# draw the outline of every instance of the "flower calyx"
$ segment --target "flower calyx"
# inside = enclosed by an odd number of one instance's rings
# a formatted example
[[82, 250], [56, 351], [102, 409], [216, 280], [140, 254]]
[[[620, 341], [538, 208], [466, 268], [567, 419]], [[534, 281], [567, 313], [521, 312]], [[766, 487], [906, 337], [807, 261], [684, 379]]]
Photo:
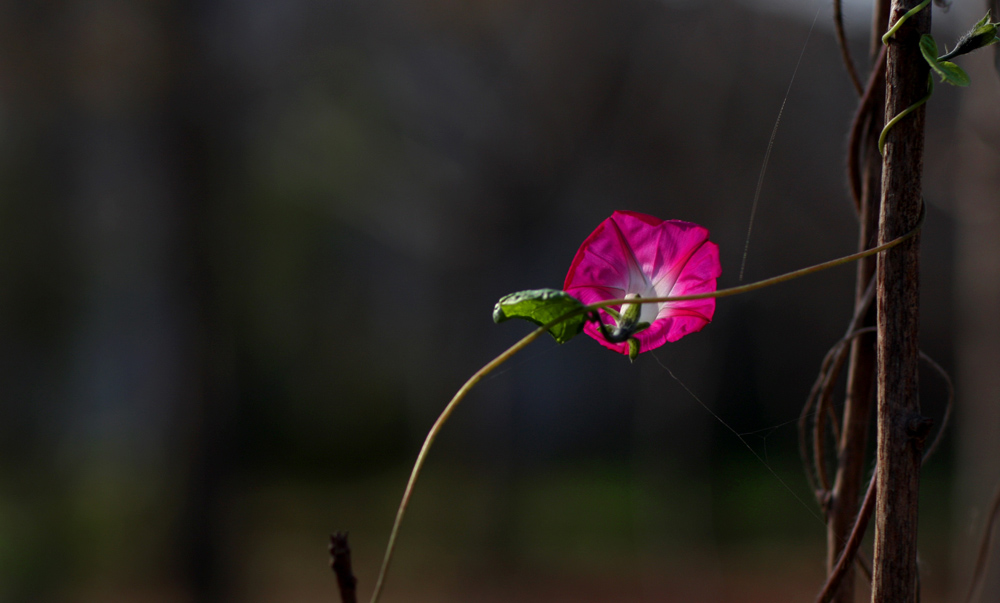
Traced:
[[[641, 343], [633, 336], [650, 327], [650, 322], [640, 322], [639, 318], [641, 314], [642, 303], [623, 304], [623, 311], [619, 312], [611, 308], [604, 308], [615, 320], [615, 326], [609, 330], [607, 325], [602, 322], [596, 313], [592, 313], [591, 320], [596, 323], [601, 334], [607, 342], [614, 344], [626, 342], [628, 346], [628, 354], [630, 361], [634, 361], [641, 350]], [[641, 299], [639, 294], [628, 294], [625, 299]]]
[[941, 62], [976, 50], [997, 43], [1000, 39], [997, 34], [1000, 23], [991, 22], [991, 14], [988, 10], [985, 16], [957, 41], [955, 48], [938, 58]]

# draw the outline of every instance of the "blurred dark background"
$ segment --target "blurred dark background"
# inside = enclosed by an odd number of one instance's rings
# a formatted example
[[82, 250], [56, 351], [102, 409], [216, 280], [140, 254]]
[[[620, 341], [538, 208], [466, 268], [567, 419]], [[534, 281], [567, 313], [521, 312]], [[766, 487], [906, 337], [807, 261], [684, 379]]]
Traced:
[[[722, 250], [722, 286], [736, 285], [756, 184], [775, 120], [784, 105], [750, 240], [745, 281], [757, 280], [855, 251], [856, 222], [843, 177], [846, 132], [856, 101], [835, 46], [828, 3], [552, 0], [2, 1], [0, 13], [0, 601], [335, 601], [325, 548], [330, 530], [349, 530], [362, 596], [369, 594], [406, 475], [425, 433], [447, 400], [470, 374], [528, 331], [527, 324], [492, 324], [491, 309], [500, 295], [526, 288], [559, 287], [578, 245], [612, 210], [628, 209], [705, 224]], [[719, 303], [713, 325], [630, 364], [583, 336], [563, 346], [540, 340], [476, 389], [441, 435], [410, 509], [385, 601], [811, 601], [823, 579], [825, 534], [798, 460], [794, 422], [827, 348], [842, 336], [852, 310], [854, 271], [843, 268]], [[1000, 476], [1000, 236], [1000, 106], [992, 50], [962, 60], [974, 78], [967, 91], [939, 86], [929, 107], [925, 188], [929, 210], [923, 236], [921, 345], [959, 380], [958, 415], [940, 455], [924, 470], [921, 551], [925, 601], [963, 592], [990, 495]], [[984, 12], [982, 3], [956, 1], [950, 12], [935, 11], [935, 34], [949, 43]], [[866, 65], [870, 6], [858, 0], [845, 6], [854, 57]], [[925, 412], [940, 419], [946, 389], [932, 372], [921, 376]], [[761, 462], [684, 388], [688, 388], [753, 447]], [[993, 561], [988, 588], [998, 588], [1000, 565]]]

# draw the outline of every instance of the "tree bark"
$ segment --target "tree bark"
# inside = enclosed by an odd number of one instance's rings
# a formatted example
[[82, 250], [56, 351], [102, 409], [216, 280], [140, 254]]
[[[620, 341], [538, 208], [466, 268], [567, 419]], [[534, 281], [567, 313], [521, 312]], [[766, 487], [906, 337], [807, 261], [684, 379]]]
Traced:
[[[920, 235], [880, 255], [877, 269], [878, 337], [878, 496], [877, 500], [872, 601], [876, 603], [912, 603], [915, 599], [917, 575], [916, 558], [919, 474], [924, 439], [930, 423], [920, 415], [917, 385], [918, 337], [918, 268]], [[922, 208], [921, 183], [924, 133], [924, 107], [920, 107], [901, 120], [888, 133], [884, 154], [879, 236], [880, 243], [905, 234], [918, 224]], [[920, 35], [929, 31], [931, 18], [929, 7], [912, 16], [889, 42], [886, 95], [886, 121], [923, 99], [928, 93], [928, 67], [919, 50]], [[893, 0], [891, 8], [892, 23], [917, 4], [918, 0]]]

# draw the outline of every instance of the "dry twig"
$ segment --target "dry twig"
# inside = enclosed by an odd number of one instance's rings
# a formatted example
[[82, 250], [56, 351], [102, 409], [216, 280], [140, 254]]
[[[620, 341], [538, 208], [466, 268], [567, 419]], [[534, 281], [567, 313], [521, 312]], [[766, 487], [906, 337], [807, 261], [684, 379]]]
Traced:
[[[807, 481], [817, 497], [818, 502], [823, 506], [830, 486], [826, 471], [824, 428], [821, 424], [820, 416], [825, 409], [832, 413], [832, 406], [829, 401], [833, 386], [848, 352], [847, 344], [860, 334], [870, 332], [872, 328], [858, 329], [874, 297], [875, 283], [873, 278], [867, 286], [865, 293], [857, 307], [844, 337], [832, 346], [824, 358], [819, 373], [803, 407], [798, 423], [799, 433], [800, 454], [805, 465]], [[817, 424], [814, 428], [814, 448], [813, 462], [809, 463], [808, 439], [807, 435], [808, 419], [816, 403]], [[835, 437], [839, 441], [839, 427], [835, 419], [831, 421]]]
[[852, 84], [859, 96], [863, 95], [863, 89], [849, 49], [844, 27], [842, 11], [841, 0], [833, 0], [833, 14], [836, 36], [840, 50], [844, 65], [847, 71]]
[[863, 135], [873, 111], [882, 109], [875, 106], [874, 101], [883, 85], [882, 80], [885, 75], [887, 47], [883, 46], [875, 62], [856, 111], [852, 120], [847, 147], [847, 165], [849, 186], [856, 210], [860, 213], [861, 205], [862, 186], [861, 179], [861, 146], [865, 139]]
[[350, 550], [347, 540], [347, 533], [341, 532], [336, 532], [330, 536], [329, 550], [331, 557], [330, 565], [337, 578], [338, 586], [342, 603], [356, 603], [356, 586], [357, 582], [352, 570]]
[[836, 593], [843, 579], [858, 553], [859, 547], [866, 531], [871, 516], [875, 506], [877, 488], [875, 480], [875, 474], [873, 474], [862, 506], [849, 538], [843, 549], [835, 567], [828, 577], [820, 594], [817, 598], [817, 603], [828, 603]]

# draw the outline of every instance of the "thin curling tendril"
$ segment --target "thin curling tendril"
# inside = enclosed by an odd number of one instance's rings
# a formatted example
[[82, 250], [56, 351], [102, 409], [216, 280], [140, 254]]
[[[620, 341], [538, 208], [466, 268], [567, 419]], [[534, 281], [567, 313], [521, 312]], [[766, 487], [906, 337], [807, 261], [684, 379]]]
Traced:
[[886, 124], [879, 136], [878, 145], [880, 155], [884, 156], [885, 153], [884, 148], [886, 141], [888, 131], [895, 125], [910, 113], [915, 110], [928, 101], [933, 92], [934, 86], [933, 77], [929, 75], [928, 84], [928, 92], [924, 97], [895, 116]]
[[[880, 155], [884, 156], [884, 148], [888, 131], [907, 115], [927, 102], [933, 91], [933, 78], [929, 75], [928, 91], [927, 95], [892, 118], [884, 127], [879, 137], [878, 146]], [[918, 13], [929, 5], [931, 0], [923, 0], [922, 2], [902, 15], [886, 32], [881, 38], [883, 45], [888, 45], [888, 41], [892, 38], [902, 25], [910, 18]]]
[[888, 40], [892, 38], [902, 25], [906, 21], [929, 5], [931, 0], [923, 0], [921, 3], [908, 11], [897, 20], [886, 32], [882, 37], [882, 42], [884, 45], [888, 44]]

